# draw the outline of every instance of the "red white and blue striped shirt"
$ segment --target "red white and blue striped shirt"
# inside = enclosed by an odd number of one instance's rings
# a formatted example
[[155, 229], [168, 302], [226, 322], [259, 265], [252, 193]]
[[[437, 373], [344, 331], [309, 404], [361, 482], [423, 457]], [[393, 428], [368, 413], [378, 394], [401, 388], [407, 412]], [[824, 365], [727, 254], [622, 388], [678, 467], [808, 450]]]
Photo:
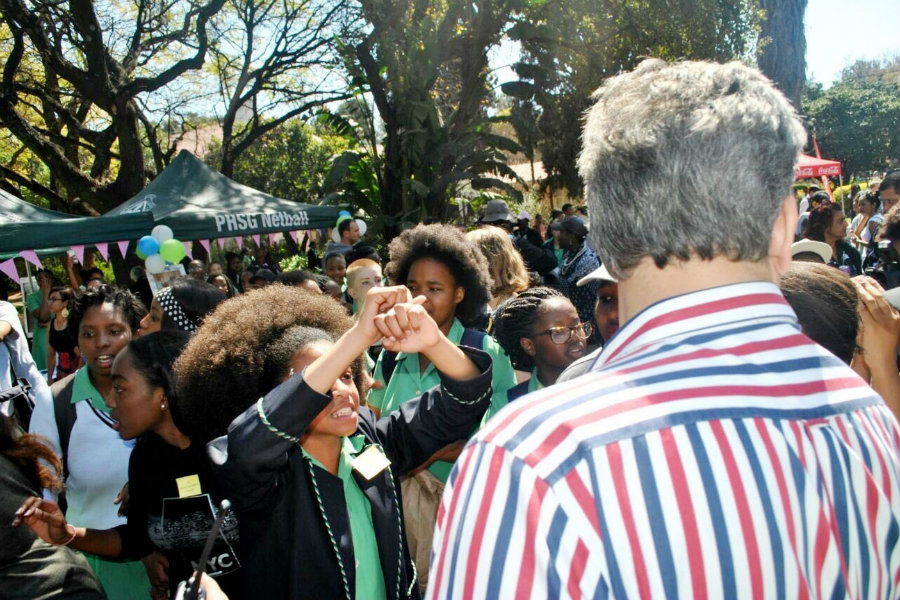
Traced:
[[465, 448], [445, 488], [435, 533], [428, 598], [810, 598], [900, 598], [900, 428], [879, 397], [846, 365], [801, 334], [795, 315], [773, 284], [749, 283], [715, 288], [668, 299], [643, 310], [611, 339], [589, 374], [526, 396], [497, 414]]

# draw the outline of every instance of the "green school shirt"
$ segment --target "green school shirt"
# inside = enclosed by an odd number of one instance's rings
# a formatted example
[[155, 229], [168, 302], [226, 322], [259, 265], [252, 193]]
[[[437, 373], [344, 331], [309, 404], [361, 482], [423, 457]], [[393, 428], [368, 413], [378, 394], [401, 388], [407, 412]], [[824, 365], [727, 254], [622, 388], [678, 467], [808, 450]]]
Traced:
[[92, 406], [98, 410], [108, 414], [112, 411], [106, 404], [100, 392], [95, 388], [90, 380], [89, 371], [86, 365], [76, 371], [73, 383], [71, 402], [73, 404], [85, 399], [90, 400]]
[[[362, 449], [365, 441], [362, 435], [356, 435], [350, 438], [343, 438], [337, 476], [341, 478], [350, 526], [353, 549], [355, 560], [355, 598], [370, 598], [374, 600], [386, 599], [386, 588], [373, 525], [370, 502], [361, 490], [352, 474], [352, 460]], [[304, 450], [301, 451], [316, 465], [324, 469], [323, 465]]]
[[33, 335], [31, 349], [32, 357], [37, 368], [42, 371], [47, 369], [49, 324], [41, 325], [33, 315], [39, 308], [43, 301], [42, 293], [39, 291], [27, 295], [26, 304], [28, 310], [28, 314], [31, 315], [31, 328]]
[[[369, 404], [380, 409], [383, 416], [395, 410], [403, 403], [419, 397], [428, 390], [440, 384], [440, 375], [430, 362], [423, 373], [419, 370], [419, 353], [408, 354], [400, 352], [397, 356], [394, 370], [391, 379], [383, 389], [371, 389], [366, 399]], [[505, 397], [505, 392], [516, 383], [514, 371], [508, 357], [501, 347], [490, 335], [486, 335], [481, 348], [492, 357], [492, 379], [493, 393], [491, 404], [501, 394]], [[446, 482], [454, 464], [446, 461], [437, 461], [428, 468], [441, 481]], [[453, 324], [447, 336], [449, 340], [455, 344], [459, 344], [465, 329], [459, 319], [454, 319]], [[373, 377], [377, 381], [384, 383], [382, 364], [384, 352], [377, 361]]]
[[[481, 422], [481, 426], [485, 425], [491, 417], [497, 413], [509, 403], [508, 396], [508, 389], [501, 394], [496, 394], [492, 397], [491, 402]], [[528, 381], [527, 392], [529, 394], [544, 387], [540, 382], [537, 375], [537, 369], [535, 366]]]

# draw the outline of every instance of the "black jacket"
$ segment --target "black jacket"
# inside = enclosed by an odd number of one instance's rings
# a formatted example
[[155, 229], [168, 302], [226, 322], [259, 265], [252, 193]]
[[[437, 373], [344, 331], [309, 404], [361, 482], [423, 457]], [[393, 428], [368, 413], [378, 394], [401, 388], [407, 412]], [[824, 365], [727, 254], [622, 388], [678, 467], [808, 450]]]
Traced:
[[[355, 594], [355, 573], [352, 540], [341, 480], [304, 457], [298, 444], [273, 433], [262, 421], [257, 408], [262, 407], [271, 426], [289, 436], [299, 437], [331, 399], [310, 389], [299, 374], [279, 386], [231, 423], [228, 434], [209, 443], [208, 453], [225, 494], [231, 500], [238, 515], [247, 597], [299, 599], [353, 598]], [[399, 477], [424, 463], [435, 452], [453, 441], [467, 438], [477, 426], [489, 404], [491, 395], [491, 356], [479, 350], [462, 348], [483, 373], [463, 383], [442, 377], [442, 384], [377, 421], [371, 410], [361, 407], [357, 433], [365, 437], [367, 445], [380, 444], [392, 465], [368, 482], [354, 470], [353, 475], [372, 507], [372, 518], [388, 598], [419, 598], [414, 569], [406, 544], [402, 521]]]

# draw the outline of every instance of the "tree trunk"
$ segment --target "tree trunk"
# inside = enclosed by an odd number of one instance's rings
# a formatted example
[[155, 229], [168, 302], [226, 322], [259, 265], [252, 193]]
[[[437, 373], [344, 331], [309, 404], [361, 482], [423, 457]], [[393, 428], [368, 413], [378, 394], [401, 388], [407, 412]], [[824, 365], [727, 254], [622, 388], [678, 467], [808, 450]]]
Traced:
[[761, 22], [757, 62], [763, 73], [772, 80], [799, 111], [800, 105], [800, 96], [805, 83], [805, 63], [806, 45], [804, 26], [804, 15], [807, 5], [807, 0], [760, 0], [760, 8], [764, 10], [765, 14]]

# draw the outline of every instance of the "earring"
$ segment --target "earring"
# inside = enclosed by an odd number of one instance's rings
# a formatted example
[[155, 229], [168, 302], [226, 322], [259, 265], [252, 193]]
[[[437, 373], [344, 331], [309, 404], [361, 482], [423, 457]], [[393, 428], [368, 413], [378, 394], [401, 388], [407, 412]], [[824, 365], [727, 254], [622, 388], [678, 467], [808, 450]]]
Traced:
[[164, 410], [166, 409], [166, 404], [164, 403], [161, 404], [161, 409]]

